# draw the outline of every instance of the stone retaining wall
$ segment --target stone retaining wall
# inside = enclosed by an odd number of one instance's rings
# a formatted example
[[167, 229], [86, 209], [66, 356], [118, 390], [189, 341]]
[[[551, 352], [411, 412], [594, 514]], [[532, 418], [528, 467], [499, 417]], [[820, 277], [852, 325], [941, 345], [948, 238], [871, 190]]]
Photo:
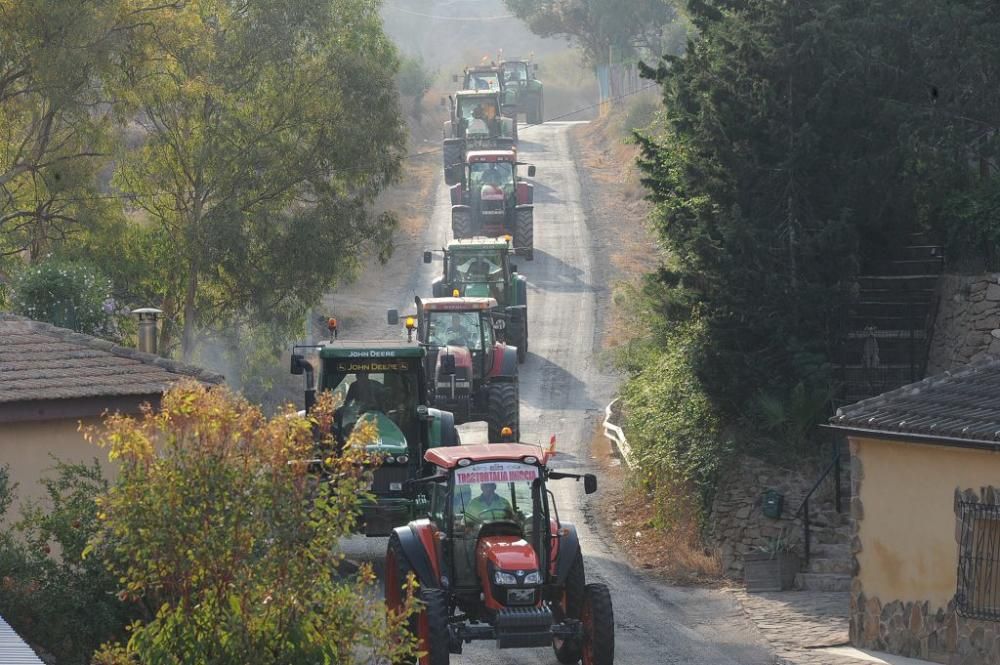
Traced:
[[939, 307], [933, 330], [928, 356], [927, 376], [933, 375], [991, 356], [1000, 358], [1000, 273], [987, 273], [976, 275], [943, 275], [939, 282]]
[[[710, 514], [708, 536], [710, 541], [720, 552], [724, 575], [742, 579], [744, 555], [758, 547], [765, 546], [771, 539], [784, 533], [788, 542], [801, 548], [802, 534], [802, 521], [792, 517], [821, 470], [811, 467], [804, 469], [789, 469], [776, 466], [755, 458], [743, 456], [722, 475]], [[774, 489], [784, 495], [783, 513], [779, 519], [772, 519], [762, 514], [762, 496], [767, 489]]]

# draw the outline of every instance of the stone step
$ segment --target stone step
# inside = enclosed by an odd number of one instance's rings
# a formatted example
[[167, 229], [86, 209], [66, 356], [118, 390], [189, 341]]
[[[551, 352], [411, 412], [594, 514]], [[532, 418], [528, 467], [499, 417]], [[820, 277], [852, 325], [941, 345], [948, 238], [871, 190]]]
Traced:
[[935, 244], [914, 244], [903, 248], [901, 258], [910, 259], [935, 259], [940, 261], [943, 256], [943, 246]]
[[939, 257], [926, 257], [925, 258], [896, 260], [888, 262], [885, 267], [891, 274], [900, 275], [923, 275], [940, 273], [943, 269], [943, 264]]
[[815, 573], [801, 572], [796, 575], [795, 582], [795, 589], [813, 591], [850, 591], [851, 583], [851, 576], [846, 574], [826, 573]]
[[930, 308], [930, 301], [920, 301], [898, 298], [891, 301], [870, 301], [865, 299], [862, 293], [861, 300], [849, 306], [849, 313], [855, 317], [862, 319], [885, 317], [897, 317], [902, 320], [921, 320], [925, 319]]
[[859, 276], [857, 280], [861, 289], [900, 289], [909, 290], [932, 289], [936, 287], [939, 277], [936, 271], [926, 275], [880, 275], [872, 274]]
[[849, 558], [838, 558], [818, 557], [810, 553], [810, 559], [804, 572], [811, 574], [833, 574], [850, 576], [853, 568], [852, 560]]
[[898, 302], [931, 304], [936, 293], [934, 289], [906, 289], [898, 288], [872, 288], [859, 290], [857, 299], [858, 303], [868, 303], [883, 302], [887, 303]]

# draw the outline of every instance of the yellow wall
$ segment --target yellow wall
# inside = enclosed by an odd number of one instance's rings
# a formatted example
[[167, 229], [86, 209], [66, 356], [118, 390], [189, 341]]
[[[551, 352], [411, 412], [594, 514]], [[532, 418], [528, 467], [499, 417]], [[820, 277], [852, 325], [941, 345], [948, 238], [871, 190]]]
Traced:
[[954, 493], [956, 488], [977, 490], [990, 485], [1000, 488], [1000, 453], [923, 444], [852, 438], [851, 443], [862, 464], [862, 477], [859, 494], [864, 516], [858, 523], [862, 549], [858, 554], [860, 580], [866, 596], [879, 598], [883, 603], [895, 600], [908, 601], [928, 601], [932, 612], [938, 607], [945, 607], [956, 592], [958, 555]]
[[[105, 477], [111, 480], [114, 475], [114, 468], [107, 460], [106, 451], [84, 440], [82, 433], [77, 431], [79, 419], [65, 419], [40, 422], [0, 423], [0, 465], [9, 464], [11, 479], [18, 484], [15, 501], [7, 518], [16, 517], [18, 504], [28, 498], [43, 498], [45, 493], [38, 480], [47, 475], [52, 478], [53, 454], [63, 462], [83, 462], [90, 464], [95, 457], [101, 461]], [[83, 419], [85, 426], [99, 423], [99, 418]]]

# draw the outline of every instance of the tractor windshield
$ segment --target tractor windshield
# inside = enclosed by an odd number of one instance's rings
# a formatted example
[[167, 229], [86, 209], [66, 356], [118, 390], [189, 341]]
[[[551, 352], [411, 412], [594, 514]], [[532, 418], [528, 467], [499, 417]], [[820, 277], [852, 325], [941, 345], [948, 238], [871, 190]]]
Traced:
[[347, 440], [358, 421], [372, 421], [378, 430], [379, 438], [386, 444], [393, 443], [405, 446], [408, 441], [417, 441], [418, 425], [416, 407], [419, 401], [418, 363], [410, 359], [395, 359], [363, 360], [358, 361], [335, 359], [329, 360], [331, 372], [323, 376], [323, 387], [333, 391], [340, 404], [335, 413], [342, 439]]
[[503, 267], [503, 256], [500, 250], [491, 250], [468, 254], [455, 254], [449, 263], [449, 270], [448, 281], [454, 283], [471, 283], [500, 282], [504, 280]]
[[530, 531], [533, 511], [532, 484], [539, 476], [539, 470], [536, 466], [515, 462], [494, 462], [473, 465], [454, 471], [453, 509], [456, 525], [468, 532], [477, 530], [484, 524], [503, 521], [512, 522], [525, 531]]
[[485, 346], [493, 346], [493, 335], [491, 327], [482, 325], [483, 320], [479, 310], [473, 311], [432, 311], [428, 313], [428, 341], [431, 345], [440, 346], [448, 345], [465, 347], [475, 351], [481, 351]]
[[471, 90], [498, 90], [500, 86], [500, 79], [498, 73], [494, 71], [486, 72], [471, 72], [467, 75], [465, 88]]
[[528, 68], [527, 63], [521, 62], [515, 63], [505, 63], [503, 66], [504, 80], [506, 81], [523, 82], [528, 80]]
[[491, 126], [499, 115], [496, 100], [490, 97], [460, 97], [458, 104], [458, 116], [466, 128], [466, 134], [471, 136], [482, 135], [489, 135]]
[[506, 194], [514, 194], [514, 177], [513, 164], [509, 162], [475, 162], [470, 165], [470, 185], [473, 191], [486, 187], [499, 188]]

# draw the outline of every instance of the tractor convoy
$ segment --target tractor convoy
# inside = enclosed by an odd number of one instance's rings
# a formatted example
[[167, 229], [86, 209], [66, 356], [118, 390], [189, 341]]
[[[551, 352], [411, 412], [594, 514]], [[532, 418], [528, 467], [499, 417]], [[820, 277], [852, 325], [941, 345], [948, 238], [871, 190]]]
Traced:
[[[453, 239], [441, 249], [424, 251], [423, 260], [429, 265], [440, 252], [442, 267], [427, 297], [415, 296], [413, 311], [388, 310], [388, 324], [402, 328], [398, 341], [338, 341], [336, 319], [329, 319], [330, 341], [293, 348], [290, 372], [305, 376], [305, 411], [315, 406], [317, 391], [331, 391], [334, 397], [333, 436], [336, 446], [364, 445], [372, 482], [357, 527], [366, 536], [389, 536], [384, 575], [385, 602], [390, 609], [403, 609], [410, 593], [420, 602], [408, 625], [419, 645], [410, 665], [444, 665], [470, 641], [490, 640], [499, 648], [552, 647], [555, 661], [563, 664], [614, 665], [614, 616], [607, 586], [586, 581], [583, 555], [574, 525], [560, 520], [548, 482], [581, 479], [587, 495], [597, 490], [596, 476], [564, 473], [549, 465], [554, 449], [523, 443], [519, 407], [519, 365], [528, 360], [528, 284], [511, 257], [534, 258], [534, 167], [518, 157], [518, 116], [523, 112], [529, 126], [543, 122], [542, 84], [533, 77], [538, 67], [521, 58], [502, 58], [497, 62], [469, 67], [453, 80], [463, 87], [441, 102], [447, 109], [442, 148], [444, 176], [450, 195]], [[464, 445], [456, 425], [485, 420], [489, 444]], [[370, 433], [353, 444], [353, 432]]]

